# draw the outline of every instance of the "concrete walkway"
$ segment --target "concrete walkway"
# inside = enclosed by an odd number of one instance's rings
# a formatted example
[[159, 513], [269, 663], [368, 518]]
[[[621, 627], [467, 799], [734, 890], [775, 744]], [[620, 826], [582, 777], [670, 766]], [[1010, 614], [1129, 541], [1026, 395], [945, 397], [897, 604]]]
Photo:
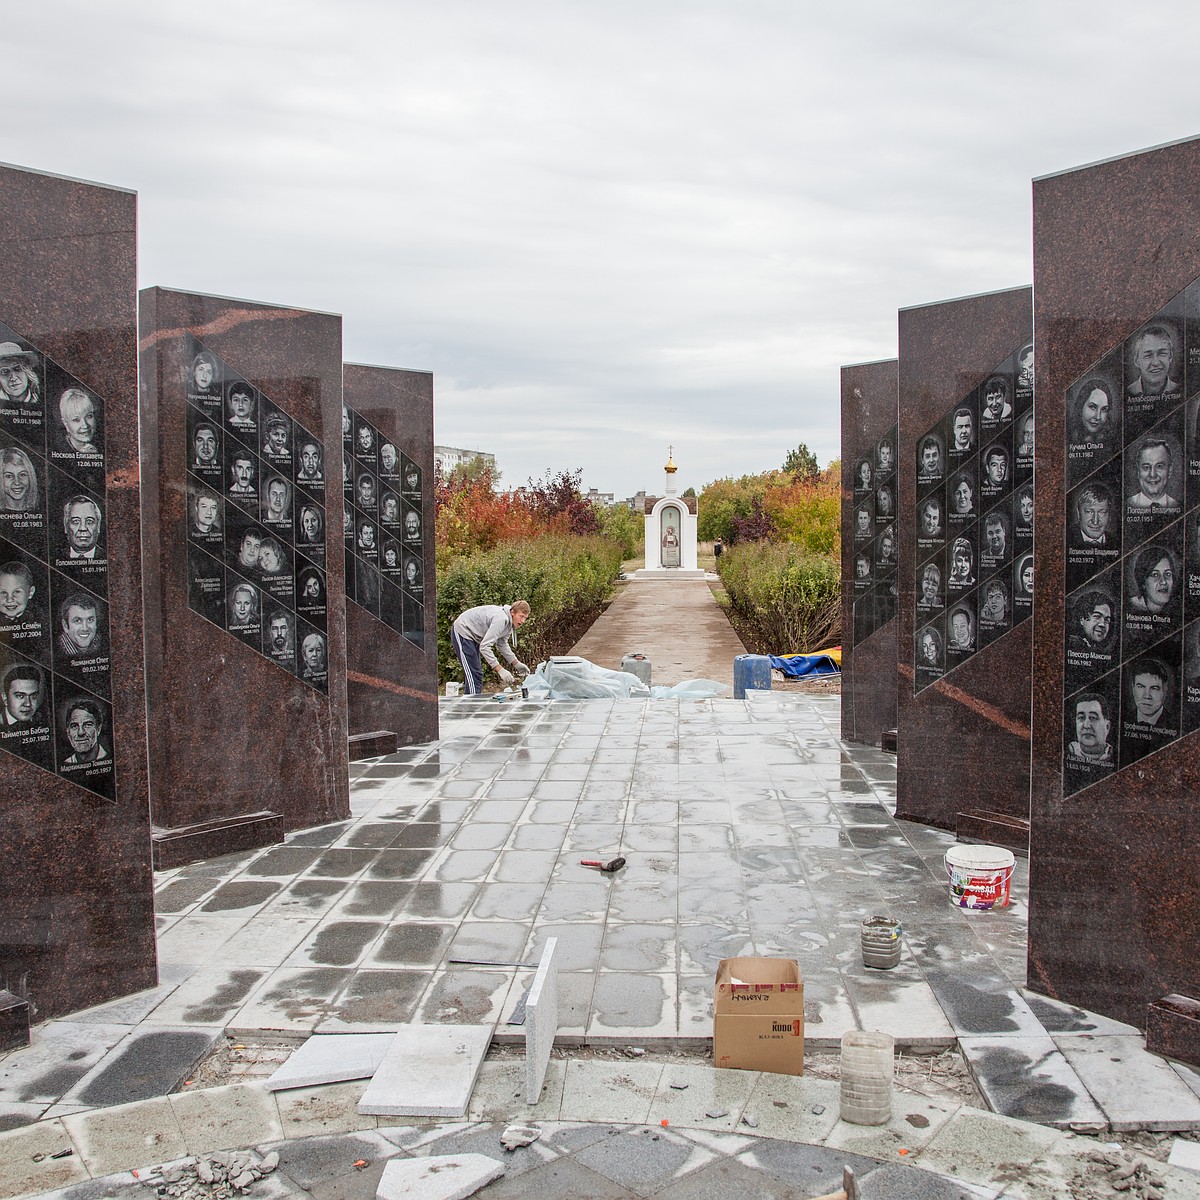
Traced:
[[622, 585], [611, 605], [570, 652], [605, 668], [618, 669], [625, 654], [643, 653], [652, 663], [652, 685], [671, 686], [690, 679], [710, 679], [733, 687], [733, 658], [748, 652], [714, 598], [707, 580], [674, 580], [668, 579], [633, 580]]
[[[949, 905], [941, 859], [951, 835], [894, 819], [894, 757], [839, 741], [837, 698], [758, 693], [752, 701], [442, 702], [442, 740], [352, 766], [352, 820], [289, 835], [286, 844], [165, 872], [157, 882], [160, 986], [35, 1028], [32, 1046], [0, 1056], [0, 1198], [71, 1188], [70, 1200], [142, 1195], [156, 1164], [216, 1150], [280, 1145], [280, 1172], [255, 1185], [252, 1196], [369, 1200], [386, 1157], [484, 1151], [510, 1170], [485, 1196], [593, 1197], [809, 1196], [833, 1189], [842, 1160], [862, 1165], [868, 1198], [1083, 1197], [1097, 1142], [1075, 1134], [1082, 1126], [1119, 1142], [1125, 1129], [1200, 1129], [1200, 1074], [1146, 1053], [1139, 1032], [1023, 989], [1027, 876], [1022, 862], [1011, 909], [971, 915]], [[360, 1083], [268, 1094], [261, 1082], [180, 1092], [198, 1060], [227, 1034], [381, 1032], [411, 1023], [494, 1023], [498, 1040], [522, 1037], [506, 1024], [532, 973], [511, 963], [535, 960], [547, 935], [559, 938], [560, 1042], [666, 1049], [710, 1036], [713, 971], [718, 959], [739, 953], [795, 956], [802, 963], [807, 1042], [832, 1049], [846, 1029], [883, 1029], [912, 1050], [958, 1044], [991, 1111], [898, 1092], [892, 1122], [874, 1131], [838, 1121], [837, 1083], [658, 1061], [555, 1061], [538, 1105], [523, 1104], [520, 1061], [486, 1062], [466, 1123], [414, 1119], [398, 1129], [357, 1113]], [[902, 965], [884, 973], [862, 967], [858, 923], [876, 911], [901, 917], [906, 931]], [[498, 1149], [498, 1125], [529, 1118], [544, 1126], [543, 1140], [513, 1156]], [[1154, 1164], [1166, 1197], [1200, 1199], [1197, 1177]], [[580, 856], [623, 854], [629, 866], [611, 878], [580, 867]]]

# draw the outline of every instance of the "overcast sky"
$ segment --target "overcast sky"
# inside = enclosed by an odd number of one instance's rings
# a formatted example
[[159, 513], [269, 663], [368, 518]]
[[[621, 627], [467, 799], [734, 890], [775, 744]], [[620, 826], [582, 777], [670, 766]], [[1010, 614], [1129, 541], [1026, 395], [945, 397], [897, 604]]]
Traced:
[[495, 452], [507, 485], [551, 469], [582, 467], [585, 485], [622, 495], [660, 488], [668, 444], [673, 442], [681, 487], [776, 466], [802, 440], [825, 462], [838, 454], [840, 365], [896, 355], [896, 308], [1031, 282], [1030, 178], [1200, 133], [1199, 8], [1185, 1], [999, 3], [623, 0], [308, 0], [107, 0], [102, 4], [43, 0], [11, 12], [5, 25], [2, 160], [136, 189], [140, 194], [140, 282], [343, 313], [345, 359], [434, 371], [436, 440]]

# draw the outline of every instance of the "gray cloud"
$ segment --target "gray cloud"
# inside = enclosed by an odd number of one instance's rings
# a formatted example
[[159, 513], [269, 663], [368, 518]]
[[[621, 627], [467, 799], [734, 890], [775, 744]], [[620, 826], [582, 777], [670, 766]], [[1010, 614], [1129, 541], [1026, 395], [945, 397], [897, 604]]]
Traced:
[[438, 440], [493, 449], [510, 484], [550, 467], [584, 467], [585, 483], [622, 494], [659, 487], [667, 443], [675, 443], [681, 486], [775, 466], [802, 439], [826, 461], [838, 453], [838, 366], [895, 354], [896, 308], [1030, 281], [1030, 177], [1195, 133], [1191, 50], [1199, 18], [1180, 5], [1154, 0], [1140, 8], [1050, 0], [994, 6], [865, 3], [841, 9], [774, 0], [586, 4], [517, 0], [508, 3], [211, 3], [201, 7], [121, 0], [98, 6], [49, 0], [26, 10], [6, 35], [7, 124], [1, 153], [8, 161], [139, 189], [142, 282], [343, 312], [346, 358], [435, 371]]

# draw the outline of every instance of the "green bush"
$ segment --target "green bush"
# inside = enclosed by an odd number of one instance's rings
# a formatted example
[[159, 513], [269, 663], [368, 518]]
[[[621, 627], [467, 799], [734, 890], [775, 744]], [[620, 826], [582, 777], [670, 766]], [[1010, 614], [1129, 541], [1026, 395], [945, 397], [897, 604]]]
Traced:
[[733, 546], [717, 560], [718, 571], [728, 597], [731, 619], [742, 639], [754, 653], [781, 655], [800, 651], [810, 652], [836, 645], [840, 639], [840, 570], [838, 562], [830, 556], [809, 554], [797, 545], [759, 542]]
[[462, 611], [480, 604], [508, 604], [523, 598], [531, 605], [531, 616], [518, 633], [514, 649], [520, 659], [532, 667], [548, 656], [566, 653], [597, 616], [622, 566], [621, 546], [605, 537], [549, 536], [506, 542], [487, 552], [457, 557], [437, 569], [437, 600], [439, 679], [458, 678], [461, 674], [450, 640], [451, 624]]
[[644, 552], [645, 519], [644, 514], [636, 512], [623, 503], [597, 509], [600, 534], [620, 545], [623, 561], [641, 556]]

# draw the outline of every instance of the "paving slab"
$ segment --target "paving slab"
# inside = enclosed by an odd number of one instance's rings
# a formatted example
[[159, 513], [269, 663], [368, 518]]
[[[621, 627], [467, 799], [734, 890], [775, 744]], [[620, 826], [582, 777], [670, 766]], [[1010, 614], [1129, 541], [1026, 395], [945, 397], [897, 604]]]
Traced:
[[394, 1032], [362, 1034], [316, 1034], [306, 1039], [272, 1075], [265, 1084], [269, 1091], [297, 1088], [307, 1088], [325, 1084], [371, 1078], [394, 1041]]
[[681, 1179], [715, 1161], [716, 1154], [688, 1139], [662, 1127], [630, 1127], [576, 1152], [574, 1159], [623, 1187], [632, 1195], [647, 1196], [658, 1194], [673, 1181]]
[[145, 1017], [146, 1024], [175, 1026], [184, 1025], [222, 1026], [237, 1012], [251, 992], [260, 984], [269, 969], [264, 967], [233, 967], [222, 964], [197, 967], [186, 979], [170, 991]]
[[893, 1089], [891, 1116], [886, 1123], [876, 1126], [863, 1126], [839, 1119], [822, 1142], [826, 1145], [840, 1148], [886, 1161], [898, 1162], [903, 1157], [928, 1144], [962, 1106], [952, 1101], [938, 1101], [922, 1096]]
[[1146, 1052], [1142, 1036], [1110, 1035], [1073, 1035], [1054, 1039], [1056, 1044], [1099, 1106], [1114, 1130], [1151, 1129], [1166, 1131], [1200, 1129], [1200, 1100], [1164, 1059]]
[[284, 1138], [295, 1138], [352, 1132], [377, 1127], [378, 1117], [358, 1113], [357, 1106], [367, 1085], [365, 1081], [358, 1080], [309, 1088], [296, 1088], [275, 1093], [275, 1100]]
[[1089, 1127], [1102, 1130], [1107, 1124], [1106, 1117], [1049, 1035], [1038, 1037], [960, 1038], [959, 1045], [979, 1089], [992, 1110], [1003, 1115], [1059, 1128]]
[[837, 1081], [801, 1076], [789, 1076], [763, 1072], [733, 1072], [749, 1076], [756, 1082], [744, 1109], [760, 1122], [755, 1133], [761, 1137], [819, 1143], [824, 1141], [838, 1121], [840, 1098], [840, 1085]]
[[485, 1061], [471, 1096], [467, 1117], [477, 1121], [497, 1121], [518, 1119], [524, 1122], [557, 1120], [561, 1111], [567, 1061], [553, 1058], [548, 1064], [540, 1096], [531, 1106], [524, 1101], [527, 1076], [526, 1064], [521, 1061]]
[[142, 1025], [121, 1042], [63, 1097], [65, 1101], [94, 1107], [124, 1104], [170, 1093], [183, 1082], [223, 1035], [222, 1027], [204, 1027], [173, 1029]]
[[61, 1124], [70, 1136], [89, 1172], [94, 1176], [106, 1175], [116, 1171], [140, 1168], [183, 1157], [189, 1152], [168, 1097], [161, 1097], [119, 1106], [91, 1110], [61, 1119]]
[[758, 1079], [758, 1073], [738, 1070], [718, 1070], [711, 1067], [668, 1063], [663, 1072], [650, 1109], [650, 1125], [656, 1125], [665, 1118], [672, 1125], [697, 1127], [713, 1131], [734, 1131], [738, 1126]]
[[[362, 1195], [364, 1184], [367, 1188], [366, 1195], [371, 1197], [387, 1162], [401, 1152], [398, 1146], [377, 1131], [363, 1131], [336, 1136], [316, 1136], [287, 1141], [273, 1147], [280, 1155], [279, 1172], [313, 1196], [327, 1195], [326, 1188], [335, 1189], [353, 1180], [356, 1195]], [[365, 1164], [360, 1168], [353, 1167], [356, 1161]]]
[[360, 1112], [386, 1116], [419, 1116], [460, 1117], [466, 1115], [472, 1091], [492, 1037], [492, 1027], [484, 1025], [423, 1026], [414, 1024], [398, 1032], [358, 1105]]
[[234, 1149], [274, 1141], [283, 1137], [283, 1129], [273, 1096], [261, 1082], [256, 1082], [190, 1091], [171, 1096], [170, 1102], [177, 1123], [186, 1143], [188, 1154], [198, 1154], [218, 1150]]
[[114, 1048], [129, 1036], [134, 1027], [130, 1025], [53, 1020], [31, 1028], [31, 1044], [0, 1056], [0, 1101], [8, 1103], [55, 1103], [83, 1078]]
[[[0, 1196], [16, 1196], [41, 1193], [90, 1178], [87, 1168], [77, 1153], [71, 1137], [61, 1120], [51, 1120], [0, 1133]], [[60, 1158], [64, 1151], [71, 1152]]]
[[467, 1154], [403, 1160], [393, 1159], [386, 1165], [376, 1193], [378, 1200], [464, 1200], [505, 1173], [504, 1166], [493, 1159], [477, 1154]]
[[959, 1178], [965, 1181], [999, 1189], [1007, 1187], [1025, 1173], [1029, 1165], [1045, 1156], [1065, 1135], [1056, 1130], [991, 1114], [963, 1108], [953, 1115], [924, 1147], [911, 1156], [919, 1167]]
[[659, 1063], [634, 1060], [623, 1063], [571, 1060], [567, 1064], [560, 1118], [569, 1121], [609, 1121], [623, 1124], [630, 1121], [643, 1122], [649, 1119], [650, 1110], [665, 1067]]

